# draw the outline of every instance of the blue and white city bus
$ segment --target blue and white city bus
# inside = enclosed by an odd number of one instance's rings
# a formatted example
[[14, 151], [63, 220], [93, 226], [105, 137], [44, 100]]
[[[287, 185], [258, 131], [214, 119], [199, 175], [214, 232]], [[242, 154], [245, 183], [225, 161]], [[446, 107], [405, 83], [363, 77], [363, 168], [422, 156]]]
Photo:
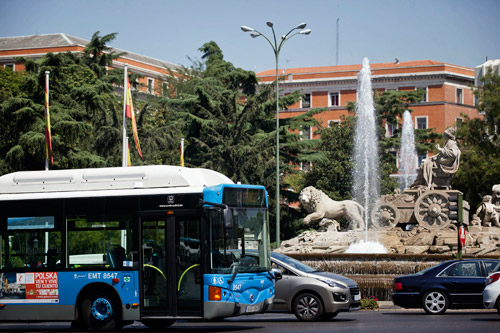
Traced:
[[[271, 306], [274, 295], [274, 283], [270, 268], [270, 249], [268, 227], [267, 192], [263, 186], [235, 184], [222, 174], [210, 170], [168, 166], [137, 166], [139, 167], [16, 172], [0, 177], [0, 279], [0, 321], [71, 321], [74, 326], [102, 330], [115, 330], [136, 320], [155, 328], [167, 327], [178, 319], [210, 319], [264, 312]], [[258, 256], [245, 256], [245, 250], [258, 251]]]

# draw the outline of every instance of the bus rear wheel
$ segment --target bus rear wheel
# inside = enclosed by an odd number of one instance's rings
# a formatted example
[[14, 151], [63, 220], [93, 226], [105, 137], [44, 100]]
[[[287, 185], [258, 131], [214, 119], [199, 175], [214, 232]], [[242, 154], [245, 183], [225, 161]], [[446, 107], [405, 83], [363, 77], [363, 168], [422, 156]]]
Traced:
[[121, 318], [121, 310], [120, 303], [115, 296], [108, 291], [100, 289], [91, 292], [89, 296], [82, 301], [82, 318], [87, 327], [92, 330], [107, 331], [114, 331], [119, 329], [122, 327]]
[[176, 320], [155, 320], [150, 319], [148, 320], [142, 320], [142, 323], [148, 327], [154, 329], [158, 330], [170, 327], [175, 321]]

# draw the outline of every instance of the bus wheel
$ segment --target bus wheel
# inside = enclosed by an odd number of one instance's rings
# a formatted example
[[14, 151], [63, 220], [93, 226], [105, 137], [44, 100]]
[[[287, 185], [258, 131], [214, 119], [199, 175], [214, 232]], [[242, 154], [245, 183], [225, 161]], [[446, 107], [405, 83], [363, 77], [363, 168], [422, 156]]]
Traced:
[[148, 320], [142, 320], [142, 323], [148, 327], [157, 330], [167, 328], [172, 325], [175, 321], [176, 320], [157, 320], [152, 319]]
[[93, 330], [110, 331], [121, 329], [121, 310], [120, 303], [112, 293], [99, 289], [98, 290], [91, 292], [89, 296], [82, 302], [82, 316], [87, 327]]

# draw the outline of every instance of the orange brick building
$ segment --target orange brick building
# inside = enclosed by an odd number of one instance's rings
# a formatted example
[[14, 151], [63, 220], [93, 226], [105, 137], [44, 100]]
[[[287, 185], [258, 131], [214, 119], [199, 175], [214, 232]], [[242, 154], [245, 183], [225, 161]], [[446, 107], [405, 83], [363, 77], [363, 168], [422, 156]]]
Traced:
[[[472, 87], [474, 83], [474, 69], [456, 65], [429, 60], [370, 64], [372, 75], [372, 87], [378, 91], [393, 90], [409, 91], [421, 88], [426, 91], [423, 102], [409, 106], [413, 110], [412, 117], [415, 128], [430, 128], [439, 133], [443, 133], [448, 126], [455, 126], [456, 122], [463, 120], [463, 115], [473, 118], [481, 116], [476, 109]], [[361, 69], [362, 65], [354, 65], [279, 69], [279, 75], [284, 78], [280, 83], [280, 93], [285, 95], [299, 89], [304, 96], [301, 101], [280, 112], [280, 117], [287, 118], [306, 112], [312, 108], [327, 108], [328, 110], [315, 116], [326, 126], [340, 121], [341, 115], [348, 115], [346, 108], [348, 102], [356, 102], [357, 76]], [[276, 70], [268, 70], [257, 74], [260, 82], [272, 84], [275, 80]], [[386, 135], [391, 137], [393, 129], [386, 126]], [[311, 137], [314, 129], [310, 129], [305, 135]]]
[[[62, 33], [55, 34], [37, 35], [16, 37], [4, 37], [0, 38], [0, 66], [5, 67], [10, 67], [15, 71], [23, 71], [25, 67], [16, 60], [17, 57], [23, 57], [31, 59], [37, 59], [42, 57], [49, 52], [54, 53], [67, 52], [82, 53], [89, 41]], [[165, 76], [169, 74], [169, 69], [175, 72], [179, 67], [178, 65], [148, 57], [138, 54], [114, 48], [111, 49], [116, 53], [125, 53], [113, 62], [113, 68], [121, 69], [128, 63], [128, 71], [136, 73], [143, 76], [138, 82], [142, 84], [139, 90], [144, 93], [149, 94], [161, 95], [166, 88]]]
[[[429, 60], [370, 64], [372, 75], [372, 87], [378, 91], [393, 90], [407, 90], [424, 89], [426, 93], [423, 102], [409, 106], [413, 110], [412, 119], [416, 128], [430, 128], [441, 134], [447, 127], [453, 126], [466, 115], [471, 118], [481, 117], [476, 108], [472, 88], [474, 84], [474, 69], [456, 65]], [[287, 118], [306, 112], [312, 108], [327, 108], [328, 110], [315, 116], [326, 127], [340, 121], [342, 115], [348, 115], [346, 108], [348, 101], [356, 102], [357, 76], [361, 68], [361, 64], [353, 65], [279, 69], [279, 76], [285, 79], [280, 82], [280, 94], [288, 94], [298, 89], [305, 96], [300, 102], [280, 112], [280, 117]], [[10, 67], [16, 71], [21, 71], [25, 68], [15, 58], [20, 57], [35, 59], [43, 57], [48, 52], [56, 53], [69, 51], [82, 53], [89, 41], [62, 33], [54, 34], [0, 38], [0, 67]], [[113, 68], [122, 68], [128, 63], [128, 70], [143, 76], [139, 81], [143, 85], [138, 89], [145, 94], [162, 95], [166, 88], [165, 76], [169, 75], [169, 70], [176, 72], [178, 65], [122, 50], [113, 48], [114, 53], [125, 53], [113, 62]], [[274, 83], [276, 73], [274, 69], [256, 74], [261, 83]], [[305, 137], [311, 138], [314, 128], [303, 132]], [[386, 135], [391, 136], [394, 129], [386, 125]]]

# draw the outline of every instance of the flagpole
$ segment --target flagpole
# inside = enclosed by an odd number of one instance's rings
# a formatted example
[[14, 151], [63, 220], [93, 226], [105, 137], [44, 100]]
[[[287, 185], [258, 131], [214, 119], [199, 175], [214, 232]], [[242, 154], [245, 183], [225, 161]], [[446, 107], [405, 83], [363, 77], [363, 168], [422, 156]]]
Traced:
[[123, 93], [124, 97], [123, 108], [123, 126], [122, 133], [123, 131], [122, 151], [122, 167], [127, 167], [127, 151], [128, 145], [126, 133], [126, 115], [127, 87], [127, 72], [128, 66], [126, 63], [124, 66], [124, 86], [123, 84], [124, 89]]
[[181, 163], [180, 163], [183, 168], [184, 166], [184, 138], [181, 138]]
[[[49, 103], [49, 77], [50, 71], [45, 71], [46, 97], [45, 114], [45, 118], [47, 118], [48, 107]], [[45, 170], [48, 171], [49, 169], [49, 147], [47, 143], [47, 138], [44, 139], [46, 140], [45, 147], [46, 152], [45, 157]], [[44, 126], [47, 126], [47, 121], [46, 119], [46, 125]], [[47, 128], [45, 131], [47, 132]]]

